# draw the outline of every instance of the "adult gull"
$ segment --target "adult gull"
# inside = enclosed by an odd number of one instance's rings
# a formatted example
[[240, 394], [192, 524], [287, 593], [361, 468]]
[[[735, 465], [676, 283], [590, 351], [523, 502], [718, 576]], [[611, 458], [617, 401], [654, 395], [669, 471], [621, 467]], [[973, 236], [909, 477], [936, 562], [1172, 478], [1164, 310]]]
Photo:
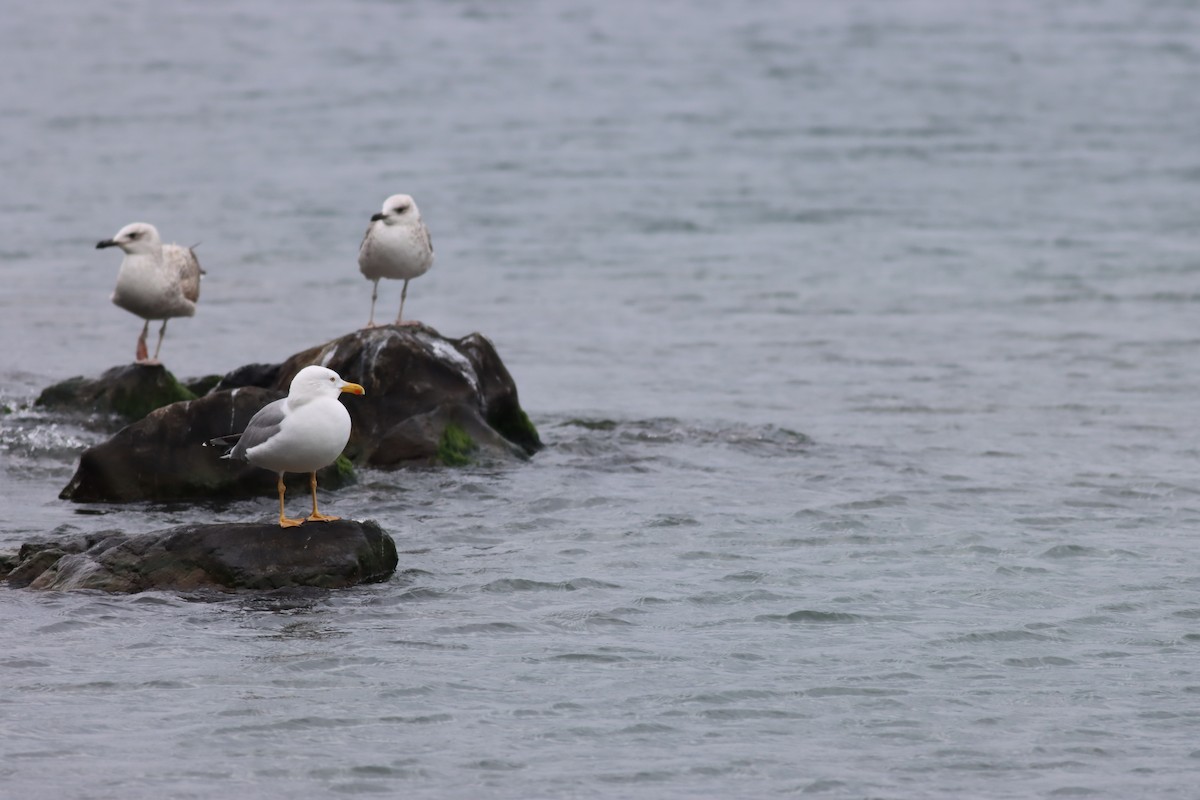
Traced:
[[[237, 460], [274, 471], [278, 474], [279, 522], [281, 527], [295, 527], [306, 521], [332, 521], [340, 518], [318, 512], [316, 471], [336, 461], [346, 444], [351, 430], [350, 416], [338, 398], [341, 393], [364, 394], [363, 386], [345, 381], [333, 370], [314, 365], [301, 369], [291, 381], [288, 395], [265, 406], [252, 417], [243, 433], [210, 440], [210, 444], [217, 446], [234, 445], [222, 458]], [[283, 478], [286, 472], [309, 472], [313, 514], [303, 519], [289, 518], [285, 515], [285, 487]]]

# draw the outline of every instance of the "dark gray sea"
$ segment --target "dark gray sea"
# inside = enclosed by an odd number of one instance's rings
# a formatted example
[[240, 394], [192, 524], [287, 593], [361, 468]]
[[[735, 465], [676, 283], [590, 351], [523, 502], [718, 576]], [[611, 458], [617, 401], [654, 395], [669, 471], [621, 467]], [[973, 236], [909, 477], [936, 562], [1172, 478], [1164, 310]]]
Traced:
[[[214, 505], [78, 506], [57, 499], [84, 448], [108, 434], [29, 407], [42, 387], [132, 361], [141, 321], [109, 303], [121, 254], [93, 246], [132, 220], [156, 223], [165, 240], [194, 245], [207, 272], [197, 316], [169, 324], [162, 359], [182, 379], [275, 361], [364, 325], [371, 295], [355, 259], [369, 217], [396, 191], [415, 196], [438, 249], [435, 268], [411, 284], [404, 313], [453, 337], [479, 331], [496, 343], [548, 448], [527, 464], [360, 472], [358, 485], [322, 496], [323, 511], [380, 521], [401, 550], [399, 572], [384, 585], [283, 597], [59, 594], [0, 588], [0, 796], [36, 800], [389, 797], [418, 798], [1196, 798], [1200, 781], [1200, 4], [1194, 0], [784, 0], [569, 3], [456, 1], [69, 0], [7, 4], [0, 30], [0, 548], [93, 530], [151, 531], [200, 520], [273, 520], [273, 496]], [[381, 285], [380, 316], [395, 314], [400, 286]]]

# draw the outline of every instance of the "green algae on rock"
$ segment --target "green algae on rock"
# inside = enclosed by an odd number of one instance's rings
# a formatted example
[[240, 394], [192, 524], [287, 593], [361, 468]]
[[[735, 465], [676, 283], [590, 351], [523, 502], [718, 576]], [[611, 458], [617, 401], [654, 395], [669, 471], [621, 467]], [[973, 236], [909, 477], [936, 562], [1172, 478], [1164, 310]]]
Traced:
[[196, 399], [197, 395], [184, 386], [161, 364], [132, 364], [110, 368], [95, 380], [77, 376], [46, 388], [35, 401], [35, 406], [49, 409], [116, 416], [126, 423], [142, 419], [152, 411], [175, 402]]
[[472, 462], [472, 454], [478, 450], [478, 446], [468, 433], [459, 425], [452, 422], [446, 425], [440, 438], [437, 450], [436, 460], [444, 466], [463, 466]]

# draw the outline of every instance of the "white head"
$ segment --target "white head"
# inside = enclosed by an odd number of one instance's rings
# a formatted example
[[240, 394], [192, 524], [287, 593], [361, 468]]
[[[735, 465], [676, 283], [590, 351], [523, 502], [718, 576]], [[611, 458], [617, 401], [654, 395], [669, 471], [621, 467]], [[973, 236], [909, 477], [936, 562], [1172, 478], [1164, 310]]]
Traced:
[[388, 225], [400, 224], [404, 223], [411, 224], [421, 219], [419, 210], [413, 198], [406, 194], [397, 194], [389, 197], [384, 203], [380, 212], [371, 217], [371, 222], [382, 221]]
[[365, 392], [361, 385], [343, 380], [335, 371], [315, 365], [302, 368], [291, 381], [288, 398], [291, 404], [303, 403], [321, 397], [335, 398], [343, 392], [361, 395]]
[[161, 252], [161, 241], [157, 230], [152, 224], [138, 222], [127, 225], [119, 230], [113, 238], [98, 242], [95, 248], [100, 249], [115, 246], [119, 247], [128, 254], [149, 254]]

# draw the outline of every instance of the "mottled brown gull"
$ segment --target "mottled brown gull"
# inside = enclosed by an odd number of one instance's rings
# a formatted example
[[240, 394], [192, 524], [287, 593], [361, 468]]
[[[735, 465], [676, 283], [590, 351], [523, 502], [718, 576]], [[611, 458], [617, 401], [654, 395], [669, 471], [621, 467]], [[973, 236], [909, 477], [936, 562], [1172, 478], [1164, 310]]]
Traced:
[[[114, 304], [144, 319], [145, 323], [137, 342], [136, 359], [138, 363], [156, 364], [169, 318], [193, 316], [198, 302], [202, 271], [193, 249], [172, 244], [163, 245], [156, 227], [146, 223], [136, 222], [125, 226], [113, 238], [97, 242], [96, 249], [118, 246], [125, 253], [111, 299]], [[163, 320], [153, 358], [148, 357], [146, 339], [151, 320]]]

